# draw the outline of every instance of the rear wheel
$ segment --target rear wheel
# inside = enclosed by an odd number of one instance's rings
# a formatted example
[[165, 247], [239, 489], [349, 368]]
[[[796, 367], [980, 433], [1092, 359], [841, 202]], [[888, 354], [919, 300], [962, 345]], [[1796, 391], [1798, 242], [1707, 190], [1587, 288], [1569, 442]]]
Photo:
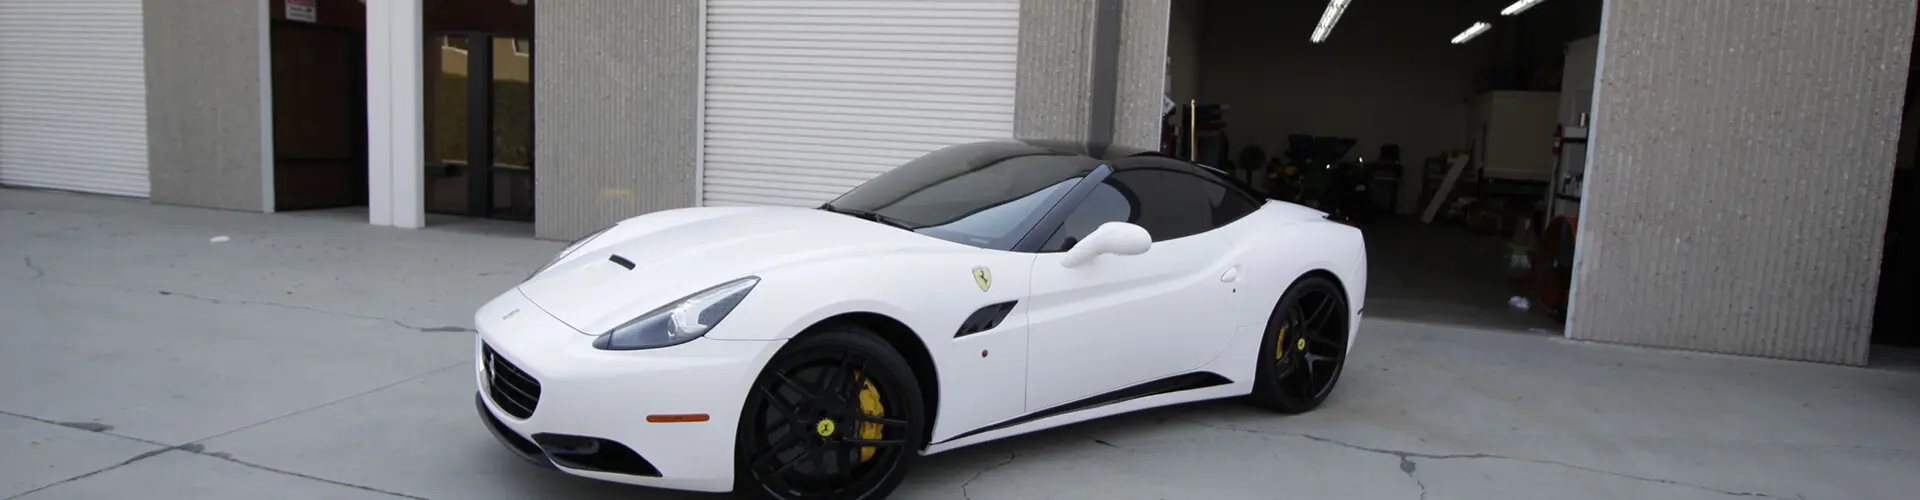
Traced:
[[738, 474], [748, 488], [757, 489], [772, 499], [877, 499], [886, 497], [903, 479], [919, 447], [924, 425], [923, 404], [918, 386], [906, 361], [875, 334], [856, 327], [844, 327], [805, 336], [774, 357], [758, 378], [748, 396], [741, 419], [736, 451]]
[[1250, 399], [1258, 405], [1286, 413], [1301, 413], [1314, 409], [1324, 401], [1332, 391], [1344, 366], [1350, 322], [1345, 295], [1327, 278], [1310, 276], [1295, 283], [1282, 298], [1270, 318], [1256, 371], [1254, 388]]

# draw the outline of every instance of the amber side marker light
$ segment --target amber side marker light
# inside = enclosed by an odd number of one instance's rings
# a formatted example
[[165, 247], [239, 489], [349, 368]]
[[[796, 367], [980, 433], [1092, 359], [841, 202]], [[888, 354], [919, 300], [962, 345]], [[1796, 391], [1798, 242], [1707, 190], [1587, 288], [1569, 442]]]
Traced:
[[705, 422], [710, 420], [709, 414], [668, 414], [666, 415], [650, 415], [645, 418], [649, 423], [675, 423], [698, 422]]

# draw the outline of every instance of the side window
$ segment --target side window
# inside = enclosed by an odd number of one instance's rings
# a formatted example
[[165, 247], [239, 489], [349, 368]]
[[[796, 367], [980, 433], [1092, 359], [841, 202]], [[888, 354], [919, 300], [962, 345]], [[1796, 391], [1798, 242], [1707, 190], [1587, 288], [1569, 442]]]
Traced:
[[1198, 188], [1209, 204], [1211, 224], [1214, 229], [1234, 222], [1258, 209], [1259, 205], [1250, 197], [1224, 184], [1201, 178], [1197, 180]]
[[1215, 228], [1213, 204], [1198, 187], [1206, 181], [1185, 172], [1156, 169], [1135, 169], [1115, 173], [1093, 189], [1065, 220], [1062, 225], [1042, 248], [1041, 252], [1056, 252], [1068, 249], [1106, 222], [1129, 222], [1143, 227], [1156, 242], [1189, 236]]
[[1121, 191], [1110, 176], [1107, 181], [1095, 186], [1042, 247], [1040, 252], [1061, 252], [1070, 248], [1104, 223], [1117, 221], [1128, 222], [1135, 220], [1139, 205], [1133, 195]]
[[1110, 179], [1138, 195], [1139, 209], [1134, 220], [1130, 221], [1145, 228], [1155, 242], [1181, 238], [1207, 231], [1214, 228], [1210, 205], [1198, 187], [1201, 180], [1185, 172], [1153, 168], [1120, 171]]

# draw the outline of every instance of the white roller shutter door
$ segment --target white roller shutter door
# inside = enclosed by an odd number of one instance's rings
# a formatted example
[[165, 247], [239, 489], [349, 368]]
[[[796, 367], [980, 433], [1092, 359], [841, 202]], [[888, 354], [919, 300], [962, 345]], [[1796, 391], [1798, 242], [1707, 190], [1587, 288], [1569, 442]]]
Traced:
[[149, 192], [142, 9], [141, 0], [0, 0], [0, 184], [143, 197]]
[[1019, 13], [1019, 0], [708, 0], [706, 27], [702, 199], [706, 205], [772, 205], [817, 206], [866, 180], [919, 155], [952, 144], [1012, 136]]

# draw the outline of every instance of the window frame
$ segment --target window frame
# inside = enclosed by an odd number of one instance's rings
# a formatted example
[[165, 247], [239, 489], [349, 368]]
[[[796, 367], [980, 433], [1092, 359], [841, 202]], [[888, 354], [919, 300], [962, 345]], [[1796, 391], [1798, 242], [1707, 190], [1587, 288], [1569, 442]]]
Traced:
[[1105, 162], [1081, 179], [1046, 215], [1039, 219], [1029, 231], [1010, 251], [1035, 254], [1058, 253], [1062, 251], [1045, 252], [1043, 247], [1062, 229], [1067, 218], [1076, 211], [1091, 193], [1111, 177], [1125, 171], [1140, 170], [1158, 170], [1191, 177], [1191, 182], [1210, 183], [1224, 187], [1227, 191], [1223, 196], [1240, 196], [1251, 204], [1252, 209], [1230, 220], [1219, 223], [1204, 231], [1154, 242], [1171, 241], [1212, 232], [1244, 219], [1256, 212], [1266, 203], [1266, 198], [1254, 195], [1242, 185], [1232, 182], [1233, 178], [1212, 172], [1201, 172], [1208, 168], [1175, 158], [1167, 157], [1186, 168], [1170, 168], [1158, 166], [1145, 166], [1121, 170], [1114, 168], [1110, 162]]
[[1059, 231], [1066, 220], [1094, 190], [1115, 173], [1115, 169], [1107, 162], [1103, 163], [1081, 178], [1077, 184], [1039, 219], [1009, 251], [1031, 254], [1041, 254], [1044, 245], [1055, 233]]

